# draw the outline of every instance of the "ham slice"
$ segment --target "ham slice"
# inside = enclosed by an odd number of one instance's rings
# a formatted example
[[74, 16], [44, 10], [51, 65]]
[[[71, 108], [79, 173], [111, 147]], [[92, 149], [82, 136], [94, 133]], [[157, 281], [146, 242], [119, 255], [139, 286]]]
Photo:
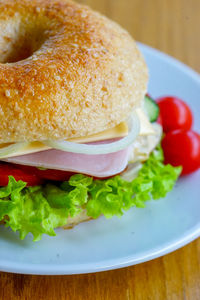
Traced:
[[[96, 155], [80, 154], [68, 152], [52, 149], [24, 155], [7, 158], [3, 159], [3, 161], [18, 164], [31, 166], [38, 167], [42, 167], [48, 169], [53, 169], [73, 172], [77, 173], [81, 173], [89, 175], [96, 177], [107, 177], [115, 175], [122, 172], [127, 166], [129, 162], [134, 163], [140, 161], [145, 161], [149, 156], [152, 151], [160, 141], [162, 134], [162, 127], [158, 124], [153, 124], [155, 134], [151, 135], [143, 136], [139, 136], [132, 145], [127, 148], [117, 152], [113, 153]], [[88, 144], [99, 144], [112, 142], [117, 139], [113, 139], [108, 141], [101, 141]]]
[[128, 148], [114, 153], [95, 155], [90, 155], [67, 152], [62, 151], [53, 149], [20, 156], [12, 157], [4, 159], [4, 161], [17, 164], [39, 167], [50, 169], [69, 171], [86, 174], [97, 177], [107, 177], [112, 176], [121, 172], [125, 169], [127, 165], [130, 152], [130, 148]]

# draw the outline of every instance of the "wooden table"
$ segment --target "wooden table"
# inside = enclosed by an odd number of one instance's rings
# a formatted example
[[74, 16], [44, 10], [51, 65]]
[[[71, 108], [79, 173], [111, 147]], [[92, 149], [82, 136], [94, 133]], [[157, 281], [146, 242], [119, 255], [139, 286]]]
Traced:
[[[118, 270], [86, 275], [66, 276], [31, 276], [1, 273], [0, 276], [0, 299], [8, 300], [11, 299], [46, 299], [58, 300], [66, 299], [75, 300], [84, 299], [91, 300], [98, 299], [107, 300], [114, 299], [155, 300], [159, 299], [164, 300], [196, 300], [200, 299], [200, 239], [173, 253], [149, 262], [135, 266]], [[85, 0], [80, 3], [85, 3], [100, 11], [118, 22], [122, 25], [133, 35], [136, 40], [143, 42], [170, 54], [189, 65], [200, 72], [200, 39], [199, 35], [200, 21], [200, 0]]]

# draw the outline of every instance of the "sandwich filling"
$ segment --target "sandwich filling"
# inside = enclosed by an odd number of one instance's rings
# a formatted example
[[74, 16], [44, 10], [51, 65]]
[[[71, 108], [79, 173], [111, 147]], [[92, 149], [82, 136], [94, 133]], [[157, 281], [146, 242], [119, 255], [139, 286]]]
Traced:
[[[61, 226], [70, 226], [90, 218], [96, 218], [102, 215], [109, 218], [115, 215], [120, 216], [127, 210], [134, 206], [142, 208], [147, 200], [163, 197], [171, 190], [181, 171], [180, 167], [175, 168], [170, 165], [164, 166], [162, 150], [159, 144], [162, 134], [162, 128], [158, 123], [150, 122], [142, 109], [138, 108], [136, 112], [139, 125], [131, 128], [139, 131], [131, 134], [126, 123], [122, 123], [113, 129], [91, 136], [70, 141], [73, 145], [77, 145], [77, 151], [71, 152], [54, 149], [41, 142], [37, 142], [22, 144], [21, 149], [18, 144], [12, 145], [12, 151], [5, 152], [2, 146], [0, 153], [3, 166], [8, 172], [9, 178], [4, 187], [0, 188], [0, 219], [14, 231], [18, 231], [22, 240], [28, 233], [32, 233], [34, 241], [40, 240], [43, 234], [55, 235], [54, 229]], [[31, 173], [39, 179], [31, 184], [19, 176], [18, 168], [23, 171]], [[94, 154], [94, 145], [101, 149], [108, 149], [108, 153]], [[123, 145], [123, 141], [126, 146], [118, 151], [111, 149], [115, 144], [117, 149]], [[86, 153], [82, 153], [82, 145], [88, 145]], [[13, 175], [11, 166], [16, 166], [17, 171]], [[92, 151], [88, 150], [91, 146]]]
[[[32, 146], [32, 142], [16, 152], [10, 153], [7, 158], [2, 158], [3, 161], [20, 165], [33, 166], [39, 168], [52, 169], [86, 174], [92, 176], [102, 178], [113, 176], [122, 172], [130, 162], [145, 161], [155, 147], [156, 147], [160, 140], [162, 131], [160, 124], [151, 124], [141, 109], [138, 109], [137, 113], [140, 123], [140, 131], [133, 144], [122, 150], [111, 153], [93, 155], [80, 153], [67, 152], [55, 149], [51, 149], [47, 150], [45, 145], [41, 143], [37, 143], [37, 147]], [[128, 135], [126, 123], [125, 123], [112, 130], [111, 130], [93, 137], [93, 141], [92, 145], [96, 145], [99, 146], [106, 143], [108, 146], [115, 140], [119, 139], [119, 135]], [[90, 137], [82, 138], [81, 142], [87, 142], [91, 140], [91, 136]], [[101, 137], [102, 141], [96, 141]]]

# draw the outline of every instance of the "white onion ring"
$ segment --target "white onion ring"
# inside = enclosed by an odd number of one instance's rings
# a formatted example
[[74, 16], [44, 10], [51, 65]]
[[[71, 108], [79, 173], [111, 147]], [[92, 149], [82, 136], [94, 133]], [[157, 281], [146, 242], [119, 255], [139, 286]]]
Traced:
[[128, 147], [128, 146], [132, 144], [137, 137], [140, 131], [140, 122], [138, 117], [136, 113], [134, 111], [128, 121], [129, 132], [127, 136], [123, 138], [118, 141], [110, 143], [99, 145], [95, 145], [79, 144], [71, 142], [65, 141], [61, 141], [51, 140], [43, 141], [44, 144], [53, 148], [63, 151], [76, 153], [83, 154], [94, 155], [101, 154], [105, 154], [117, 152]]
[[18, 142], [20, 143], [15, 143], [8, 146], [6, 146], [2, 148], [0, 148], [0, 159], [3, 158], [4, 158], [14, 153], [29, 144], [28, 142]]

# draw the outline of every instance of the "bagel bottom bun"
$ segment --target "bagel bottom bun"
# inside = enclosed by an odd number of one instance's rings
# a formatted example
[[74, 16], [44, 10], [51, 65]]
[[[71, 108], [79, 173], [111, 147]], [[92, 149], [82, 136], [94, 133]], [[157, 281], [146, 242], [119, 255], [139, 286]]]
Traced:
[[81, 213], [74, 217], [69, 217], [66, 223], [67, 224], [62, 227], [65, 229], [71, 229], [80, 223], [85, 222], [93, 219], [87, 215], [87, 211], [86, 210], [82, 210]]

